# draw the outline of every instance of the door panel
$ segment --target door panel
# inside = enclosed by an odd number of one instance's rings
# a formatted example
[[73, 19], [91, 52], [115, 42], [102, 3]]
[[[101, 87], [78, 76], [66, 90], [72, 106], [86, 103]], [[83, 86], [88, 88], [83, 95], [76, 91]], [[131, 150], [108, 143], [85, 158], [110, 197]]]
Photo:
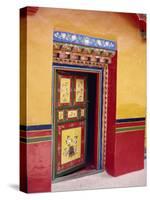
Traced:
[[84, 77], [80, 78], [82, 77], [75, 77], [75, 83], [74, 92], [75, 96], [74, 103], [77, 105], [85, 104], [86, 102], [86, 86], [85, 88], [86, 84], [86, 78]]
[[87, 86], [86, 88], [87, 82], [87, 76], [85, 75], [73, 72], [69, 72], [57, 71], [56, 76], [55, 107], [55, 158], [56, 162], [55, 167], [55, 175], [56, 177], [67, 174], [76, 170], [86, 165], [86, 130], [87, 130], [86, 126], [87, 116]]
[[58, 99], [58, 105], [55, 105], [60, 107], [63, 106], [71, 106], [72, 104], [72, 82], [73, 84], [72, 80], [72, 76], [66, 75], [58, 75], [57, 82], [58, 87], [57, 85]]
[[79, 166], [78, 167], [84, 164], [85, 164], [85, 123], [81, 121], [82, 122], [74, 122], [63, 124], [58, 126], [58, 132], [57, 143], [58, 141], [57, 148], [57, 173], [60, 173], [66, 171], [67, 173], [71, 171], [75, 166]]

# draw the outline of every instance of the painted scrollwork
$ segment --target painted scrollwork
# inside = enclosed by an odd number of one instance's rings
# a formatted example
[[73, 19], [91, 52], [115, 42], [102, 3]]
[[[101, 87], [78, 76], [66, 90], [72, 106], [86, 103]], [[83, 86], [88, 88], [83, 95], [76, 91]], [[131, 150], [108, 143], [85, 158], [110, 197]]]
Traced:
[[61, 160], [61, 164], [64, 164], [76, 159], [80, 158], [81, 154], [81, 127], [77, 127], [75, 128], [67, 129], [62, 131], [62, 147]]
[[78, 102], [83, 102], [84, 100], [84, 79], [76, 79], [76, 90], [75, 88], [76, 93], [76, 97], [75, 101]]
[[70, 78], [61, 78], [60, 81], [60, 103], [70, 103], [70, 92], [71, 82]]

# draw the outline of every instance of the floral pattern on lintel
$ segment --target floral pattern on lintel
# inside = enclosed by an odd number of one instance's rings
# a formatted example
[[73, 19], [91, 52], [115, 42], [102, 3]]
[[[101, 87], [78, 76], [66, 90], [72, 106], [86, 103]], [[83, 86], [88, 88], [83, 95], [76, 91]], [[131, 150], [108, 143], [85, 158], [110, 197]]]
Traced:
[[80, 45], [88, 46], [97, 48], [101, 48], [110, 50], [114, 50], [114, 52], [117, 48], [116, 42], [109, 40], [101, 39], [87, 36], [79, 34], [75, 34], [67, 32], [65, 32], [55, 31], [53, 35], [53, 39], [55, 42], [59, 42], [70, 43]]

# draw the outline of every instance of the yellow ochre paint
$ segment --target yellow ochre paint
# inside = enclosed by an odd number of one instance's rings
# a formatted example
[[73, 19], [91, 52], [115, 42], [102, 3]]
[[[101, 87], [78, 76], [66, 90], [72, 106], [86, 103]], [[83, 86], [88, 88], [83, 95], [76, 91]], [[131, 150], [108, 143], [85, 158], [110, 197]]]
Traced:
[[[93, 11], [87, 11], [63, 9], [39, 8], [38, 12], [33, 16], [28, 16], [27, 19], [27, 84], [26, 82], [27, 90], [27, 104], [26, 108], [27, 114], [26, 118], [21, 112], [21, 124], [33, 125], [40, 124], [48, 124], [52, 123], [52, 59], [53, 31], [57, 30], [82, 34], [95, 37], [114, 40], [117, 42], [118, 57], [117, 64], [117, 111], [116, 118], [124, 118], [145, 117], [146, 103], [146, 43], [141, 37], [139, 29], [133, 20], [129, 16], [128, 14], [120, 13]], [[23, 103], [20, 105], [23, 107]]]
[[[81, 157], [81, 127], [75, 127], [77, 128], [73, 128], [62, 130], [61, 147], [62, 147], [61, 150], [61, 164], [64, 164], [77, 159]], [[74, 153], [70, 155], [70, 148], [72, 148], [73, 152]]]

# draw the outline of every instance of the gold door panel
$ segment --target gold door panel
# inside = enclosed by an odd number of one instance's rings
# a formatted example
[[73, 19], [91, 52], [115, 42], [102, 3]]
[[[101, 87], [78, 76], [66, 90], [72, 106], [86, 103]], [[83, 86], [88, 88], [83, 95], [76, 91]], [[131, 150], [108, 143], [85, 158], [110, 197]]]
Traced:
[[80, 158], [81, 154], [81, 127], [75, 127], [77, 128], [73, 128], [67, 129], [62, 131], [61, 146], [62, 147], [61, 156], [61, 164], [63, 164], [71, 161]]
[[60, 103], [70, 103], [70, 93], [71, 87], [70, 89], [71, 85], [71, 81], [70, 78], [61, 78], [60, 81]]

